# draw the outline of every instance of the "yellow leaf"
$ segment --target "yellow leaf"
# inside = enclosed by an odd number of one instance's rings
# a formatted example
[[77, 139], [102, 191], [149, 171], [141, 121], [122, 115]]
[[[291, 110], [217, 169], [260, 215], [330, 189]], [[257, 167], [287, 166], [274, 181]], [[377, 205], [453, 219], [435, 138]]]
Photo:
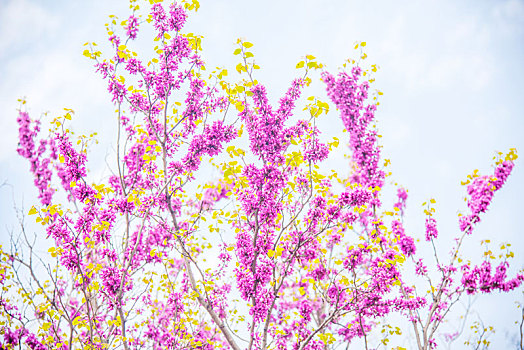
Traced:
[[281, 256], [284, 249], [279, 246], [276, 249], [276, 256], [279, 257]]
[[249, 42], [243, 42], [242, 44], [245, 48], [249, 48], [253, 46], [253, 44]]
[[304, 61], [299, 61], [301, 62], [297, 63], [296, 68], [298, 69], [304, 67], [305, 63]]
[[238, 65], [237, 63], [236, 69], [238, 73], [241, 73], [244, 67], [243, 66], [240, 62]]
[[30, 209], [30, 210], [28, 214], [29, 215], [33, 215], [38, 213], [36, 212], [38, 212], [34, 206]]
[[75, 326], [78, 325], [82, 320], [80, 316], [77, 316], [73, 321], [72, 323], [74, 327]]

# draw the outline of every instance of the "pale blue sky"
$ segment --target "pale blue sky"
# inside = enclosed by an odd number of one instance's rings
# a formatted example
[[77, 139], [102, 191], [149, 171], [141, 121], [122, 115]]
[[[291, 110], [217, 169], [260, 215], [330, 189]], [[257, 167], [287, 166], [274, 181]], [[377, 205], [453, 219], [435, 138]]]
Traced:
[[[381, 66], [375, 87], [385, 92], [377, 116], [383, 136], [384, 155], [392, 161], [393, 179], [409, 189], [407, 228], [420, 237], [424, 225], [420, 203], [431, 197], [437, 198], [437, 215], [444, 245], [457, 233], [456, 215], [458, 209], [464, 209], [462, 181], [475, 167], [488, 173], [495, 151], [516, 147], [522, 156], [507, 184], [497, 196], [477, 233], [468, 242], [472, 260], [479, 260], [479, 240], [491, 237], [494, 242], [509, 241], [513, 243], [517, 257], [514, 262], [519, 267], [524, 266], [523, 231], [520, 221], [524, 208], [524, 66], [524, 1], [515, 0], [425, 1], [268, 1], [201, 1], [201, 10], [190, 18], [188, 30], [204, 35], [205, 58], [210, 66], [233, 66], [236, 37], [241, 37], [255, 44], [253, 49], [258, 63], [263, 67], [257, 78], [267, 85], [273, 101], [279, 97], [296, 73], [294, 66], [304, 54], [313, 54], [332, 71], [336, 71], [346, 58], [354, 55], [354, 41], [367, 41], [368, 60]], [[17, 132], [16, 119], [17, 98], [26, 95], [31, 116], [35, 117], [46, 111], [56, 115], [64, 107], [76, 109], [75, 129], [89, 132], [107, 124], [100, 137], [110, 136], [114, 119], [104, 83], [93, 72], [91, 62], [81, 55], [85, 41], [103, 42], [106, 38], [104, 24], [108, 14], [128, 15], [125, 1], [74, 1], [0, 0], [0, 131], [0, 183], [6, 180], [13, 185], [16, 201], [21, 204], [22, 193], [27, 207], [35, 195], [28, 172], [28, 164], [16, 155]], [[513, 332], [512, 323], [518, 316], [512, 301], [522, 299], [518, 292], [509, 296], [479, 299], [477, 306], [483, 313], [485, 322], [499, 328], [497, 339], [503, 347], [504, 328]], [[5, 241], [8, 227], [13, 227], [11, 191], [4, 187], [0, 191], [0, 240]], [[341, 129], [335, 113], [330, 113], [328, 133]], [[101, 146], [92, 150], [102, 154], [110, 153]]]

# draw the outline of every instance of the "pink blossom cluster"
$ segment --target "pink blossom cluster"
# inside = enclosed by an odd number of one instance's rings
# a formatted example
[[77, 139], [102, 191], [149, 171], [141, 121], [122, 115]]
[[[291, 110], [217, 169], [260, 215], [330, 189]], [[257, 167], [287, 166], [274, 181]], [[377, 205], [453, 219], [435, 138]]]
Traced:
[[436, 239], [438, 236], [438, 231], [436, 225], [436, 220], [432, 217], [427, 217], [425, 223], [426, 234], [425, 237], [426, 241], [431, 241], [432, 239]]
[[524, 275], [518, 274], [514, 279], [507, 280], [507, 269], [509, 264], [505, 262], [500, 263], [495, 269], [495, 273], [492, 275], [492, 264], [488, 261], [484, 261], [480, 266], [476, 266], [472, 268], [468, 265], [464, 265], [461, 267], [462, 273], [462, 279], [461, 281], [468, 295], [469, 294], [474, 294], [478, 292], [489, 293], [495, 290], [500, 290], [506, 292], [510, 291], [520, 286], [524, 280]]
[[496, 166], [494, 174], [492, 177], [486, 175], [477, 177], [468, 185], [467, 190], [468, 194], [470, 197], [467, 202], [468, 206], [471, 211], [468, 215], [461, 216], [459, 222], [461, 231], [470, 234], [475, 226], [480, 220], [480, 214], [486, 211], [492, 200], [495, 192], [501, 189], [501, 188], [511, 173], [514, 165], [512, 161], [506, 160]]
[[[17, 150], [18, 154], [30, 161], [30, 169], [34, 176], [34, 183], [39, 192], [38, 197], [43, 205], [50, 205], [54, 191], [51, 185], [52, 172], [50, 166], [53, 159], [56, 159], [56, 154], [54, 151], [54, 140], [49, 140], [42, 139], [39, 143], [38, 148], [36, 148], [36, 138], [40, 130], [40, 121], [31, 122], [28, 112], [20, 112], [17, 121], [19, 125], [19, 144]], [[52, 157], [44, 157], [48, 144], [52, 151]]]
[[398, 201], [394, 204], [394, 208], [397, 208], [400, 212], [401, 215], [403, 215], [406, 207], [407, 196], [408, 198], [407, 192], [404, 188], [400, 187], [397, 190], [397, 197]]
[[409, 257], [416, 253], [416, 248], [413, 237], [406, 235], [403, 226], [401, 222], [394, 220], [392, 223], [392, 232], [398, 236], [398, 243], [401, 250], [403, 254]]
[[380, 158], [380, 149], [377, 143], [377, 130], [371, 127], [375, 117], [376, 104], [365, 104], [368, 97], [369, 82], [365, 81], [359, 84], [361, 78], [362, 70], [359, 66], [354, 66], [350, 74], [343, 72], [339, 74], [337, 78], [326, 72], [323, 73], [322, 78], [327, 87], [328, 95], [340, 111], [342, 121], [349, 134], [349, 140], [352, 151], [352, 159], [356, 164], [358, 168], [354, 175], [354, 182], [359, 183], [367, 187], [382, 187], [384, 180], [384, 173], [378, 166]]

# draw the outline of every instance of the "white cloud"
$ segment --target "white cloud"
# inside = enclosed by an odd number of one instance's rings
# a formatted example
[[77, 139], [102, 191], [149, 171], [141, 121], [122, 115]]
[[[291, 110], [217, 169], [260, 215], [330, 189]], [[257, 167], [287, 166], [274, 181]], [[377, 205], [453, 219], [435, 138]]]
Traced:
[[520, 0], [507, 0], [497, 2], [492, 11], [492, 15], [495, 20], [497, 25], [504, 34], [509, 35], [513, 35], [515, 34], [520, 35], [524, 33], [524, 2]]
[[0, 4], [0, 33], [2, 33], [0, 37], [0, 58], [11, 54], [16, 47], [21, 44], [31, 44], [36, 45], [41, 39], [46, 37], [51, 31], [56, 29], [59, 25], [58, 16], [49, 12], [35, 3], [27, 0], [13, 0]]

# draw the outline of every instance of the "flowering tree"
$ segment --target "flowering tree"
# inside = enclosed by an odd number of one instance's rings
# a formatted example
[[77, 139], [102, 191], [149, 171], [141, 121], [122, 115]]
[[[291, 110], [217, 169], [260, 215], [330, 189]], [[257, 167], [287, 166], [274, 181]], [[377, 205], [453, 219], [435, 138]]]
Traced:
[[[21, 103], [18, 118], [20, 136], [18, 153], [29, 161], [40, 203], [28, 211], [43, 226], [45, 238], [52, 243], [48, 256], [41, 259], [35, 254], [35, 243], [22, 227], [23, 242], [1, 255], [0, 335], [3, 348], [68, 349], [321, 349], [347, 348], [358, 337], [367, 349], [388, 345], [389, 338], [376, 330], [400, 334], [403, 329], [387, 324], [387, 316], [398, 314], [406, 318], [419, 349], [435, 348], [436, 331], [462, 295], [513, 290], [521, 285], [524, 276], [507, 277], [509, 250], [494, 267], [490, 254], [480, 266], [462, 260], [459, 253], [464, 240], [473, 233], [496, 192], [501, 189], [512, 171], [516, 150], [497, 156], [493, 175], [471, 174], [466, 182], [468, 211], [459, 218], [459, 233], [449, 256], [418, 257], [415, 238], [405, 232], [403, 222], [408, 192], [400, 187], [393, 208], [383, 208], [381, 191], [386, 177], [374, 122], [378, 96], [370, 93], [372, 66], [368, 70], [353, 61], [335, 77], [310, 55], [296, 65], [301, 72], [276, 105], [269, 104], [266, 86], [257, 81], [251, 43], [239, 40], [234, 54], [242, 58], [236, 69], [243, 79], [228, 83], [226, 69], [218, 69], [209, 74], [200, 56], [200, 37], [181, 32], [189, 11], [199, 9], [197, 0], [165, 5], [152, 0], [147, 8], [131, 0], [132, 15], [121, 23], [114, 15], [106, 26], [113, 53], [104, 59], [94, 43], [88, 43], [84, 55], [94, 60], [97, 72], [105, 79], [116, 110], [116, 147], [106, 183], [94, 183], [86, 169], [90, 137], [76, 137], [67, 127], [75, 112], [69, 109], [52, 121], [48, 136], [43, 134], [40, 120], [32, 120]], [[312, 81], [310, 75], [317, 70], [348, 135], [351, 173], [344, 176], [322, 170], [321, 165], [339, 145], [339, 139], [322, 140], [320, 122], [331, 106], [315, 97], [308, 97], [304, 111], [296, 112], [295, 104]], [[154, 57], [142, 59], [132, 48], [141, 26], [152, 25], [154, 32]], [[432, 199], [427, 206], [425, 240], [434, 250], [439, 238]]]

